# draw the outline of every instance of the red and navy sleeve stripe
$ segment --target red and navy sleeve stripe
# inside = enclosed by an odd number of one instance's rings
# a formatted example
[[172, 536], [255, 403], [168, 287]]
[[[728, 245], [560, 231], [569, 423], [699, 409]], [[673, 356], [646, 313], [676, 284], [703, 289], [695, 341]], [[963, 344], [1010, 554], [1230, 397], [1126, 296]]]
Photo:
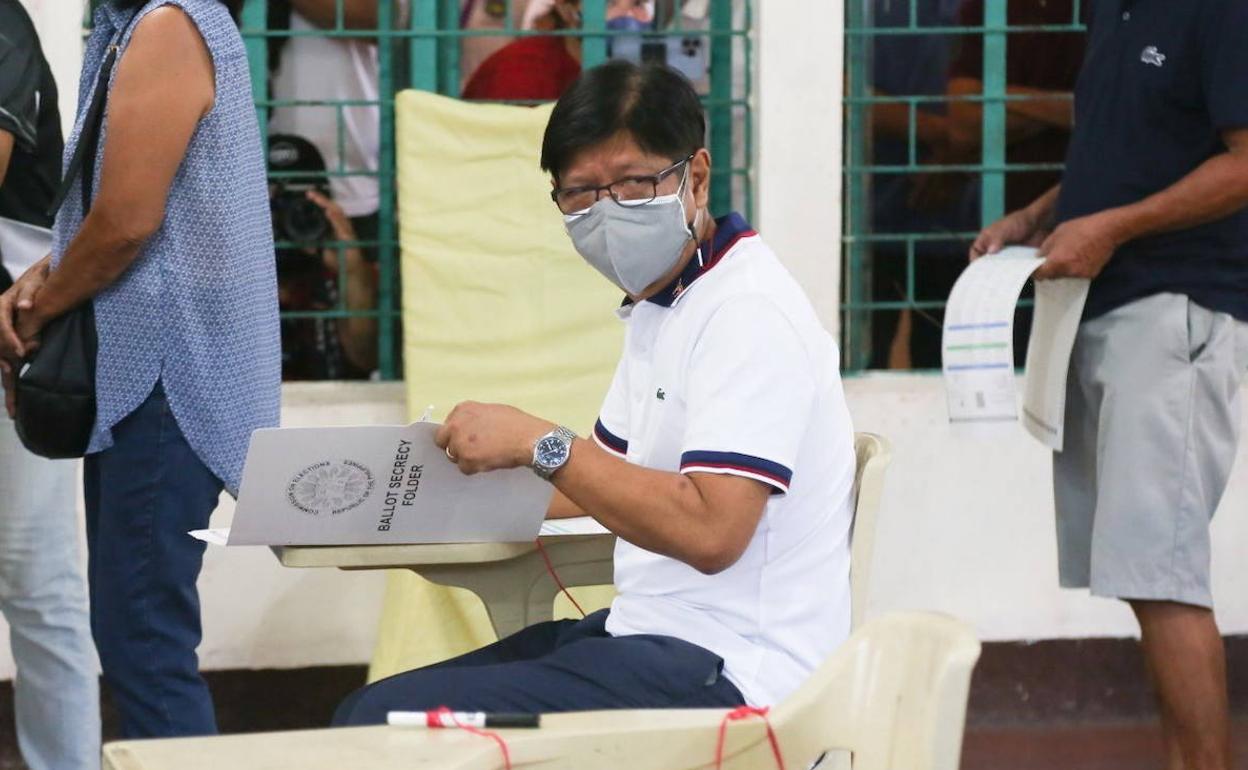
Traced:
[[600, 419], [594, 425], [594, 437], [599, 445], [606, 450], [621, 457], [626, 457], [628, 449], [628, 441], [617, 436], [609, 431]]
[[785, 466], [765, 459], [739, 453], [707, 451], [689, 451], [681, 455], [681, 473], [701, 472], [720, 473], [743, 476], [767, 483], [781, 493], [788, 493], [793, 471]]

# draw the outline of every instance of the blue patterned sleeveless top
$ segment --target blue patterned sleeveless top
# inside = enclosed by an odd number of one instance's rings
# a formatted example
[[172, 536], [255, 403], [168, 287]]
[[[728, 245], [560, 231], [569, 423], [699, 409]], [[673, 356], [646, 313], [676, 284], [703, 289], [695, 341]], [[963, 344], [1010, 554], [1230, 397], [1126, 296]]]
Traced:
[[[215, 103], [198, 126], [170, 189], [163, 225], [145, 244], [128, 271], [93, 299], [99, 340], [97, 370], [97, 418], [88, 453], [101, 452], [112, 445], [111, 429], [143, 403], [160, 380], [174, 417], [198, 457], [236, 494], [252, 430], [278, 424], [280, 397], [280, 344], [275, 264], [265, 165], [244, 44], [226, 8], [217, 0], [151, 0], [138, 11], [139, 17], [163, 5], [177, 5], [193, 20], [206, 43], [215, 68]], [[93, 30], [87, 42], [76, 121], [64, 151], [67, 162], [77, 144], [98, 71], [109, 46], [122, 34], [120, 62], [133, 29], [134, 9], [120, 10], [107, 0], [95, 12]], [[56, 218], [53, 254], [56, 265], [83, 222], [82, 203], [75, 187]], [[108, 128], [106, 113], [95, 172], [97, 184]]]

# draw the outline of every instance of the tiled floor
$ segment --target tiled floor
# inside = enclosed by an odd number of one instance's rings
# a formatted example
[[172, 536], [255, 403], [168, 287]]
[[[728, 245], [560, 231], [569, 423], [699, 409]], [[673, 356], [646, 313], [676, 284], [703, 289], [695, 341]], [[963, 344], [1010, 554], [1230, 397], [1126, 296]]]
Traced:
[[[1160, 734], [1154, 724], [1082, 727], [974, 728], [968, 733], [964, 742], [962, 770], [1160, 770], [1163, 766]], [[1232, 726], [1238, 767], [1248, 767], [1248, 718], [1241, 718]]]

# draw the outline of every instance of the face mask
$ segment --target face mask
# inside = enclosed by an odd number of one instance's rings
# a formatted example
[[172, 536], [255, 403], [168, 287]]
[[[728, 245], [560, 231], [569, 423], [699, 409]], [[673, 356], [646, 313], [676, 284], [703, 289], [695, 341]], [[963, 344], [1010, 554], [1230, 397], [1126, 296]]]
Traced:
[[672, 270], [679, 261], [689, 240], [697, 238], [685, 212], [684, 195], [688, 172], [688, 165], [676, 194], [658, 197], [646, 204], [634, 207], [621, 206], [607, 196], [583, 212], [565, 216], [565, 225], [576, 249], [588, 263], [631, 296], [636, 296]]

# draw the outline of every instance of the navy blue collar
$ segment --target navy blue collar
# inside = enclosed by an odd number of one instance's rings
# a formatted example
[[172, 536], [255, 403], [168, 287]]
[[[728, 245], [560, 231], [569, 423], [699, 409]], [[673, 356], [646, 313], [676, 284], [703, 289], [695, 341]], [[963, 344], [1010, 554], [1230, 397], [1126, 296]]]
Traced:
[[739, 213], [734, 212], [716, 220], [716, 229], [709, 243], [700, 244], [702, 256], [700, 263], [696, 255], [688, 263], [682, 273], [664, 288], [645, 301], [665, 307], [671, 307], [694, 282], [715, 267], [740, 239], [756, 235], [754, 230]]

